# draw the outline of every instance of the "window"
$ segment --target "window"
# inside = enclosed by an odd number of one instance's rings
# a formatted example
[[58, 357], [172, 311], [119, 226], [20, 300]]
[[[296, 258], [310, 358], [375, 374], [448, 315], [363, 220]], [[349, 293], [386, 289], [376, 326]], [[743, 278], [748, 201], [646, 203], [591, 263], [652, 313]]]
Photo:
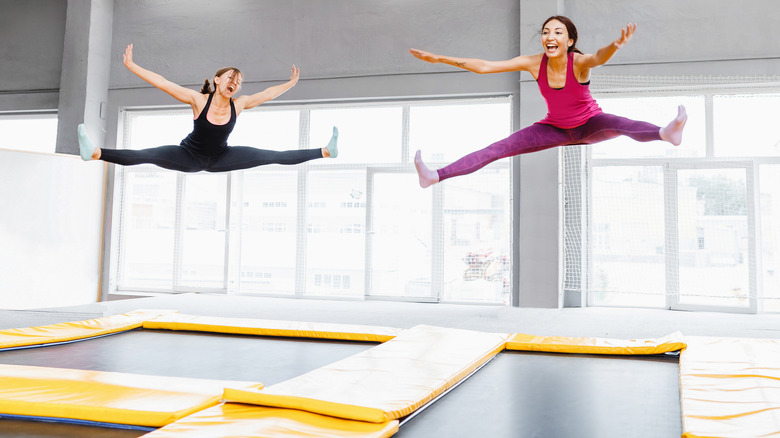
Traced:
[[714, 86], [704, 93], [699, 85], [696, 94], [659, 96], [657, 90], [628, 97], [611, 95], [598, 96], [600, 105], [608, 112], [665, 125], [673, 116], [678, 104], [686, 105], [689, 117], [682, 145], [676, 148], [663, 142], [641, 143], [621, 139], [581, 148], [563, 150], [565, 212], [565, 290], [585, 292], [588, 305], [637, 306], [748, 312], [780, 310], [776, 234], [780, 220], [776, 176], [780, 170], [780, 135], [771, 116], [780, 100], [780, 93], [774, 90], [730, 94]]
[[[241, 114], [229, 144], [280, 150], [323, 147], [329, 140], [333, 126], [339, 127], [339, 157], [291, 166], [273, 165], [222, 174], [183, 174], [148, 166], [116, 167], [121, 211], [116, 277], [118, 290], [195, 291], [355, 299], [373, 298], [509, 304], [510, 160], [499, 160], [477, 173], [426, 189], [420, 189], [412, 161], [415, 149], [421, 148], [431, 166], [440, 166], [511, 134], [511, 103], [507, 97], [465, 100], [298, 106], [267, 105]], [[190, 110], [125, 111], [125, 146], [135, 148], [178, 143], [191, 128], [192, 115]], [[481, 126], [467, 137], [452, 129], [467, 123]]]
[[56, 113], [37, 113], [0, 114], [0, 132], [4, 133], [0, 139], [0, 148], [45, 153], [54, 153], [56, 149], [58, 119]]

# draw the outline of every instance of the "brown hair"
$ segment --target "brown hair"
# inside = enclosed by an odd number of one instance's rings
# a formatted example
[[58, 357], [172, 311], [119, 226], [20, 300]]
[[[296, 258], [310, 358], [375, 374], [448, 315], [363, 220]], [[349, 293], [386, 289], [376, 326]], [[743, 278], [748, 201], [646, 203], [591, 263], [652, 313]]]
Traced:
[[[225, 73], [229, 71], [233, 71], [233, 72], [243, 76], [240, 70], [234, 67], [223, 67], [216, 72], [214, 76], [215, 77], [221, 76]], [[211, 88], [211, 84], [209, 79], [205, 79], [204, 83], [200, 92], [203, 94], [209, 94], [213, 92]], [[215, 86], [216, 89], [216, 83]]]
[[543, 31], [545, 26], [551, 21], [555, 20], [559, 21], [565, 25], [569, 38], [573, 40], [573, 44], [568, 48], [568, 52], [574, 52], [582, 54], [580, 50], [576, 48], [578, 37], [577, 29], [572, 20], [564, 16], [556, 15], [549, 18], [543, 23], [542, 28], [540, 35]]

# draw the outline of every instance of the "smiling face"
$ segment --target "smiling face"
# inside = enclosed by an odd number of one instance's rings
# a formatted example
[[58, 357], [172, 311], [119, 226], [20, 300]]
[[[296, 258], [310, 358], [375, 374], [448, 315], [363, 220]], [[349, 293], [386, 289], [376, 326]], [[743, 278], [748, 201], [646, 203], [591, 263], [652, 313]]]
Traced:
[[215, 86], [220, 93], [227, 97], [231, 97], [240, 90], [243, 79], [243, 75], [237, 69], [229, 69], [220, 74], [222, 75], [215, 76], [214, 80]]
[[574, 45], [574, 40], [570, 38], [565, 24], [557, 19], [552, 19], [545, 24], [542, 30], [541, 40], [544, 51], [548, 57], [557, 57], [566, 55], [570, 47]]

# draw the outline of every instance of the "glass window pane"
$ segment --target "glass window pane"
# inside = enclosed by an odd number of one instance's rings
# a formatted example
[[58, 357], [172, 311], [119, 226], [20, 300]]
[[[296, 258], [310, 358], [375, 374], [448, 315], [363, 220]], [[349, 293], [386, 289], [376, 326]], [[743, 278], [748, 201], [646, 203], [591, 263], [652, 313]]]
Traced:
[[749, 278], [746, 189], [746, 171], [742, 169], [695, 169], [697, 170], [678, 170], [679, 303], [714, 306], [748, 307]]
[[763, 308], [767, 311], [780, 311], [780, 165], [773, 164], [759, 166], [760, 178], [760, 222], [761, 226], [760, 255], [762, 261], [763, 299]]
[[339, 151], [338, 164], [361, 163], [390, 163], [399, 162], [401, 158], [402, 109], [399, 105], [394, 107], [334, 108], [312, 110], [310, 114], [311, 131], [310, 138], [310, 147], [325, 147], [332, 136], [332, 129], [335, 125], [339, 130], [339, 140], [338, 145]]
[[409, 173], [399, 174], [378, 174], [374, 176], [374, 190], [371, 194], [373, 205], [373, 229], [368, 231], [372, 241], [371, 265], [372, 273], [371, 295], [402, 297], [432, 297], [431, 271], [432, 239], [431, 229], [432, 197], [433, 190], [421, 190], [414, 174]]
[[[365, 171], [318, 171], [309, 173], [308, 190], [306, 264], [307, 296], [362, 297], [364, 293], [365, 277], [365, 261], [366, 175]], [[320, 280], [330, 275], [331, 280], [328, 284]]]
[[661, 307], [666, 305], [665, 263], [664, 256], [665, 234], [663, 169], [659, 166], [612, 166], [593, 168], [592, 185], [592, 222], [590, 236], [592, 256], [589, 304], [598, 305]]
[[423, 158], [429, 164], [452, 162], [467, 154], [483, 148], [508, 136], [511, 129], [511, 104], [506, 101], [493, 103], [425, 105], [413, 106], [410, 110], [409, 154], [412, 158], [417, 150], [421, 150]]
[[636, 120], [644, 121], [655, 124], [661, 127], [665, 126], [677, 116], [678, 105], [685, 105], [688, 116], [688, 120], [685, 127], [682, 144], [676, 147], [666, 142], [658, 141], [644, 143], [635, 141], [630, 138], [623, 136], [591, 146], [592, 157], [600, 159], [615, 158], [642, 158], [701, 157], [706, 155], [706, 134], [705, 99], [701, 96], [673, 96], [671, 97], [637, 97], [615, 98], [599, 98], [598, 103], [604, 112]]
[[780, 156], [780, 126], [777, 122], [777, 108], [780, 103], [780, 94], [758, 94], [756, 95], [722, 95], [713, 97], [714, 140], [716, 156], [733, 157], [768, 156]]
[[208, 288], [225, 288], [225, 273], [227, 178], [227, 174], [212, 174], [198, 173], [186, 175], [184, 201], [182, 215], [182, 238], [181, 251], [182, 269], [180, 285], [185, 287]]
[[0, 116], [0, 130], [3, 134], [0, 138], [0, 148], [20, 150], [33, 152], [54, 153], [56, 149], [58, 119], [56, 114], [24, 114], [22, 115], [6, 115]]
[[508, 167], [482, 169], [478, 173], [449, 180], [442, 188], [444, 195], [443, 225], [445, 266], [443, 300], [510, 304], [511, 285], [510, 280], [511, 228], [510, 213], [510, 182]]
[[298, 172], [293, 170], [271, 170], [265, 168], [261, 170], [244, 171], [243, 184], [240, 254], [240, 291], [245, 293], [260, 292], [291, 295], [295, 294], [298, 197]]
[[189, 133], [193, 127], [193, 119], [192, 112], [187, 110], [169, 112], [131, 113], [128, 116], [131, 132], [129, 137], [130, 141], [124, 144], [124, 148], [136, 150], [167, 145], [178, 145]]
[[118, 289], [129, 290], [134, 288], [171, 290], [173, 283], [173, 270], [175, 227], [176, 173], [152, 169], [147, 171], [125, 172], [123, 180], [124, 193], [123, 198], [120, 250], [121, 251], [119, 268]]
[[278, 151], [299, 149], [299, 110], [252, 110], [242, 112], [229, 139], [229, 146], [246, 146]]

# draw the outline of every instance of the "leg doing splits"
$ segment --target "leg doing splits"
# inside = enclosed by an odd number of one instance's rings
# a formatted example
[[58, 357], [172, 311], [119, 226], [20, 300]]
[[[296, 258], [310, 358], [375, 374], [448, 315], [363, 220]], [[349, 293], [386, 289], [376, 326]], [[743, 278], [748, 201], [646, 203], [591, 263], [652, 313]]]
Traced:
[[334, 158], [338, 157], [338, 129], [334, 126], [332, 136], [327, 146], [320, 148], [303, 150], [275, 151], [242, 146], [226, 147], [224, 151], [213, 157], [200, 155], [192, 152], [183, 146], [164, 146], [139, 150], [116, 150], [110, 149], [102, 150], [93, 146], [86, 134], [83, 124], [78, 127], [80, 150], [80, 156], [86, 161], [98, 159], [108, 162], [124, 165], [153, 164], [167, 169], [185, 172], [207, 171], [212, 172], [222, 172], [245, 169], [270, 164], [294, 165], [314, 159], [329, 157]]
[[319, 158], [336, 158], [338, 154], [338, 129], [334, 126], [332, 136], [327, 146], [322, 148], [297, 150], [279, 151], [266, 150], [242, 146], [236, 146], [228, 147], [224, 153], [205, 170], [212, 172], [219, 172], [246, 169], [269, 164], [293, 165]]
[[636, 121], [622, 117], [604, 113], [594, 116], [584, 124], [575, 128], [565, 129], [546, 124], [538, 123], [517, 131], [507, 138], [465, 156], [449, 165], [437, 170], [429, 169], [421, 159], [421, 151], [417, 151], [414, 160], [420, 186], [424, 188], [452, 177], [473, 173], [492, 162], [502, 158], [534, 152], [558, 146], [585, 144], [593, 144], [623, 135], [641, 142], [663, 140], [677, 146], [681, 143], [683, 129], [687, 120], [687, 114], [683, 106], [678, 106], [678, 116], [663, 128], [646, 122]]

